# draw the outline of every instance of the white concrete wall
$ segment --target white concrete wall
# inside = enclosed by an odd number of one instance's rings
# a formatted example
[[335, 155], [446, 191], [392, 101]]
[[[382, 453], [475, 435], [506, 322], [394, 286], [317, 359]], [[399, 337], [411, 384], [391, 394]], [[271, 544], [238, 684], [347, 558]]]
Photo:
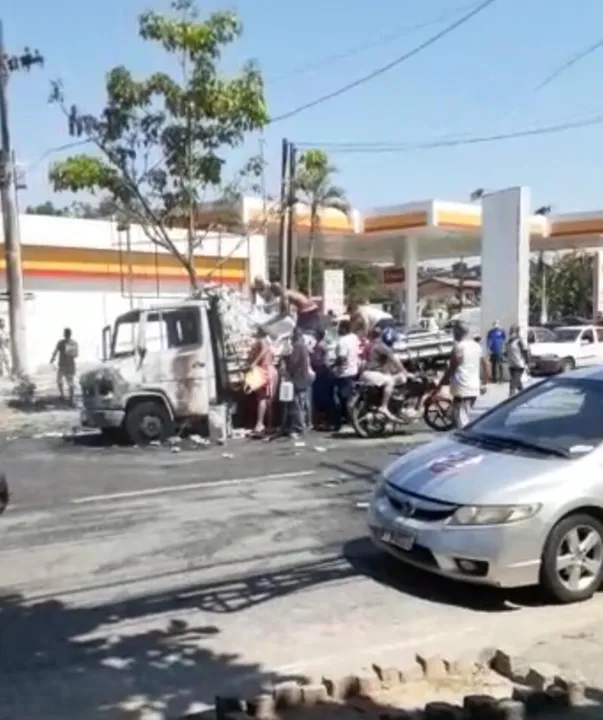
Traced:
[[[29, 371], [35, 371], [39, 366], [47, 365], [53, 349], [66, 326], [71, 328], [80, 348], [80, 362], [85, 363], [100, 359], [102, 347], [101, 333], [104, 326], [113, 322], [116, 316], [135, 306], [161, 304], [173, 298], [184, 298], [188, 293], [187, 279], [136, 279], [130, 284], [127, 277], [100, 279], [80, 277], [52, 278], [31, 277], [26, 274], [24, 280], [26, 294], [27, 360]], [[20, 215], [19, 220], [20, 237], [23, 245], [101, 249], [118, 249], [119, 241], [115, 223], [107, 221], [71, 219], [30, 215]], [[247, 260], [247, 285], [254, 276], [267, 276], [266, 239], [261, 234], [249, 237], [218, 235], [207, 235], [196, 255], [219, 259], [229, 257]], [[141, 228], [133, 226], [131, 232], [132, 250], [144, 252], [155, 252], [155, 247], [146, 237]], [[8, 327], [8, 311], [6, 298], [0, 300], [0, 317], [5, 317]], [[185, 231], [173, 231], [174, 239], [184, 247]], [[0, 273], [0, 292], [6, 293], [6, 274]], [[219, 267], [211, 278], [220, 283]], [[0, 241], [3, 239], [0, 222]], [[122, 248], [126, 239], [122, 236]], [[124, 276], [128, 272], [124, 264]]]

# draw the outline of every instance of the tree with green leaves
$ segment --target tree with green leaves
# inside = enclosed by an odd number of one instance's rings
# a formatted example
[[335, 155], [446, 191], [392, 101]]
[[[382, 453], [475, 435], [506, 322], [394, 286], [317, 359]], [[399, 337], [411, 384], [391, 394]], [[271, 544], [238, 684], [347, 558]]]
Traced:
[[296, 171], [295, 184], [295, 198], [308, 206], [310, 214], [309, 243], [306, 290], [308, 295], [312, 295], [315, 248], [317, 235], [320, 231], [321, 211], [332, 209], [337, 210], [349, 218], [350, 212], [350, 206], [343, 189], [333, 184], [333, 177], [338, 170], [329, 161], [327, 154], [320, 150], [310, 150], [301, 155]]
[[[198, 286], [193, 255], [206, 235], [198, 235], [195, 225], [197, 206], [208, 199], [232, 202], [262, 173], [262, 161], [252, 157], [229, 183], [225, 178], [227, 152], [243, 143], [247, 134], [262, 128], [269, 122], [262, 77], [255, 63], [249, 62], [234, 76], [227, 78], [219, 68], [223, 52], [242, 35], [242, 23], [235, 12], [215, 12], [201, 21], [192, 0], [178, 0], [172, 4], [173, 15], [148, 12], [140, 15], [138, 33], [143, 40], [159, 46], [168, 56], [168, 67], [179, 63], [180, 73], [157, 72], [139, 80], [124, 66], [115, 67], [107, 74], [105, 106], [97, 115], [85, 113], [76, 106], [67, 104], [61, 83], [54, 83], [51, 99], [66, 115], [70, 134], [90, 143], [96, 152], [70, 156], [50, 168], [50, 181], [55, 191], [94, 193], [113, 202], [122, 218], [139, 224], [150, 241], [173, 254], [187, 271], [192, 289]], [[173, 239], [169, 229], [184, 222], [187, 227], [187, 240], [184, 246]]]
[[[593, 256], [588, 254], [579, 252], [570, 252], [556, 257], [551, 263], [546, 263], [542, 258], [537, 262], [531, 262], [530, 301], [530, 312], [533, 317], [539, 317], [542, 300], [542, 290], [545, 289], [548, 314], [554, 313], [563, 316], [575, 316], [587, 318], [592, 317], [593, 275]], [[546, 273], [546, 283], [542, 282], [542, 274]]]

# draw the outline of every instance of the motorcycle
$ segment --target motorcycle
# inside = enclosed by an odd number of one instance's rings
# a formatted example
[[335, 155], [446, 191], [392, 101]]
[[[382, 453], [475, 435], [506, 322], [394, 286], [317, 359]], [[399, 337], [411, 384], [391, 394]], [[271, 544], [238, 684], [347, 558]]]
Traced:
[[[436, 381], [422, 374], [409, 379], [403, 384], [396, 386], [389, 402], [389, 411], [396, 420], [384, 416], [380, 411], [383, 388], [367, 385], [360, 381], [349, 404], [350, 421], [357, 435], [364, 438], [373, 438], [385, 435], [388, 430], [398, 425], [408, 425], [422, 419], [428, 427], [438, 432], [449, 432], [454, 426], [452, 411], [452, 402], [449, 398], [431, 395], [437, 386]], [[422, 409], [420, 414], [415, 411]]]

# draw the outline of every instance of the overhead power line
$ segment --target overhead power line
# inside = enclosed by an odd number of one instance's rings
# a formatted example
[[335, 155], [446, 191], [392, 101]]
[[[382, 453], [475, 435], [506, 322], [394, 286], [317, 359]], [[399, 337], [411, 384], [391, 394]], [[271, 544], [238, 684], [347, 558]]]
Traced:
[[338, 89], [271, 119], [271, 123], [281, 121], [294, 116], [304, 111], [340, 96], [359, 86], [369, 82], [415, 56], [465, 24], [495, 2], [497, 0], [485, 0], [476, 7], [419, 45], [385, 65], [378, 68], [372, 72], [357, 79], [343, 86]]
[[269, 83], [275, 83], [301, 76], [330, 65], [359, 55], [374, 48], [382, 46], [413, 32], [442, 23], [464, 11], [475, 8], [478, 3], [474, 2], [452, 8], [432, 19], [415, 24], [399, 26], [396, 30], [383, 34], [373, 40], [347, 49], [339, 53], [328, 56], [292, 70], [267, 79]]
[[534, 90], [535, 93], [540, 91], [553, 82], [560, 76], [576, 64], [603, 47], [603, 37], [595, 43], [583, 50], [579, 52], [558, 67], [541, 82], [538, 84]]
[[603, 114], [591, 118], [512, 132], [472, 137], [467, 138], [445, 139], [415, 143], [398, 144], [376, 143], [307, 143], [301, 142], [295, 143], [301, 148], [323, 148], [332, 153], [400, 153], [414, 151], [498, 142], [528, 137], [560, 133], [592, 126], [603, 124]]

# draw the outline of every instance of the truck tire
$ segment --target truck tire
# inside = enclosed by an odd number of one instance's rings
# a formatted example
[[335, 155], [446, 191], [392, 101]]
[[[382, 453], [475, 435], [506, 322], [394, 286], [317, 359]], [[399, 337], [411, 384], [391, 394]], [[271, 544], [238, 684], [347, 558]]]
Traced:
[[574, 370], [576, 367], [576, 363], [574, 358], [568, 356], [564, 358], [561, 362], [561, 367], [560, 372], [566, 372]]
[[128, 410], [125, 419], [125, 427], [129, 440], [135, 445], [147, 445], [153, 442], [162, 442], [168, 439], [172, 433], [173, 425], [170, 415], [163, 402], [156, 400], [148, 400], [133, 404]]
[[[558, 603], [571, 603], [589, 599], [599, 588], [603, 579], [603, 525], [600, 520], [587, 513], [578, 513], [564, 517], [554, 526], [546, 541], [541, 560], [540, 583], [548, 596]], [[572, 560], [579, 567], [583, 566], [579, 574], [572, 578]], [[577, 538], [584, 547], [574, 552], [572, 538]]]

